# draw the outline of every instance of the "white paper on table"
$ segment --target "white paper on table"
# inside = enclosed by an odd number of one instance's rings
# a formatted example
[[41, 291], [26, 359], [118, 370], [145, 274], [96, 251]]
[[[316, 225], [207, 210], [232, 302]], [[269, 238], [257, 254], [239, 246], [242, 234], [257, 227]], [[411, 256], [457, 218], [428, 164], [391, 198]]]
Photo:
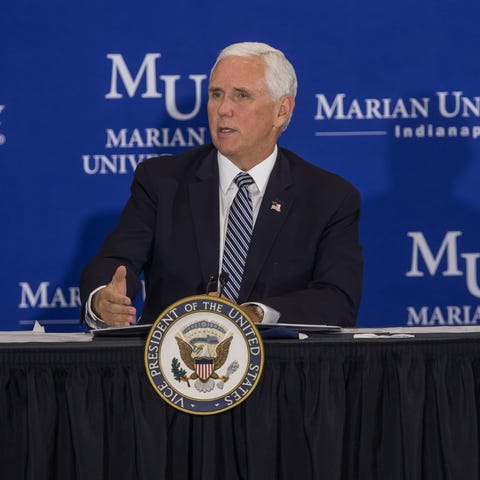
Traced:
[[90, 332], [54, 333], [46, 333], [44, 327], [37, 321], [35, 321], [32, 331], [0, 331], [0, 343], [18, 343], [41, 342], [91, 342], [93, 337]]

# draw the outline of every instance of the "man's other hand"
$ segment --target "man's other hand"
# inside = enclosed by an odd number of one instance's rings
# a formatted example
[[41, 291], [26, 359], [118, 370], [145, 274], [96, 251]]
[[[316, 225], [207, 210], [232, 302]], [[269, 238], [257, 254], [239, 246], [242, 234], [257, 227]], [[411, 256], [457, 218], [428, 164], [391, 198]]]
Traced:
[[[255, 308], [251, 305], [246, 304], [244, 305], [238, 305], [239, 308], [248, 315], [251, 320], [255, 323], [261, 323], [263, 319], [262, 318], [257, 312]], [[222, 293], [221, 297], [218, 292], [212, 292], [208, 293], [209, 296], [218, 297], [228, 299]]]

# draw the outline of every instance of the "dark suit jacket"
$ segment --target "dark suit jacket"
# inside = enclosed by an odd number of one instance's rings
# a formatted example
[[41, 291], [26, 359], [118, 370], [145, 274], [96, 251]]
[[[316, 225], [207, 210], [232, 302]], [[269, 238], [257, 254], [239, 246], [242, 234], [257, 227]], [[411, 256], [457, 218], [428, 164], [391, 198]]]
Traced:
[[[310, 164], [285, 149], [279, 149], [278, 157], [269, 180], [256, 222], [246, 264], [239, 302], [257, 301], [277, 309], [281, 314], [281, 322], [330, 324], [350, 326], [354, 324], [361, 296], [362, 268], [362, 255], [358, 239], [358, 228], [360, 197], [358, 191], [345, 180]], [[131, 196], [114, 231], [108, 235], [100, 251], [84, 270], [80, 284], [82, 304], [94, 288], [109, 282], [116, 268], [123, 263], [127, 268], [127, 294], [133, 298], [140, 289], [139, 273], [144, 270], [146, 294], [141, 323], [152, 323], [166, 307], [184, 297], [204, 293], [208, 278], [219, 271], [219, 178], [216, 149], [209, 144], [175, 156], [166, 156], [146, 160], [137, 167], [131, 189]], [[280, 212], [272, 208], [272, 202], [280, 203]]]

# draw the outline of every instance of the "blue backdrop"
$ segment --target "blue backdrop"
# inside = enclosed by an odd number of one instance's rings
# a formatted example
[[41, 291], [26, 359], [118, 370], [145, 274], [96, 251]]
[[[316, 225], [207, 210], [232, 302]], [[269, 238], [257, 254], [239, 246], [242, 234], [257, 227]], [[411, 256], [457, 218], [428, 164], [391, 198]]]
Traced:
[[247, 0], [240, 4], [212, 5], [194, 1], [168, 2], [109, 0], [71, 4], [55, 0], [39, 3], [21, 0], [2, 5], [0, 15], [0, 204], [3, 229], [0, 241], [1, 257], [2, 329], [28, 329], [38, 319], [48, 330], [77, 331], [79, 304], [77, 284], [80, 272], [114, 224], [127, 197], [135, 165], [148, 156], [174, 153], [209, 141], [206, 113], [207, 79], [212, 62], [223, 47], [237, 41], [264, 41], [284, 51], [298, 71], [299, 91], [294, 118], [279, 142], [308, 160], [345, 177], [360, 189], [363, 199], [361, 239], [365, 254], [365, 289], [358, 325], [459, 325], [480, 322], [478, 267], [480, 245], [478, 184], [480, 179], [480, 64], [476, 55], [480, 42], [478, 0], [406, 0], [392, 7], [379, 0], [323, 2], [267, 2]]

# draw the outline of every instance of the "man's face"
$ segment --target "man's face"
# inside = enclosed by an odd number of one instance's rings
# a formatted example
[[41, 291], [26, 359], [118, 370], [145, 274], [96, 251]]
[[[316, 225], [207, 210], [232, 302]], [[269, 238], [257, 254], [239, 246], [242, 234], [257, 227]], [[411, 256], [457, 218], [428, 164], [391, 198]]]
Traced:
[[274, 102], [268, 89], [265, 79], [266, 66], [259, 57], [246, 57], [232, 56], [221, 59], [212, 73], [209, 88], [208, 111], [209, 125], [213, 143], [220, 152], [227, 157], [243, 170], [248, 170], [272, 153], [284, 121], [280, 113], [282, 100]]

